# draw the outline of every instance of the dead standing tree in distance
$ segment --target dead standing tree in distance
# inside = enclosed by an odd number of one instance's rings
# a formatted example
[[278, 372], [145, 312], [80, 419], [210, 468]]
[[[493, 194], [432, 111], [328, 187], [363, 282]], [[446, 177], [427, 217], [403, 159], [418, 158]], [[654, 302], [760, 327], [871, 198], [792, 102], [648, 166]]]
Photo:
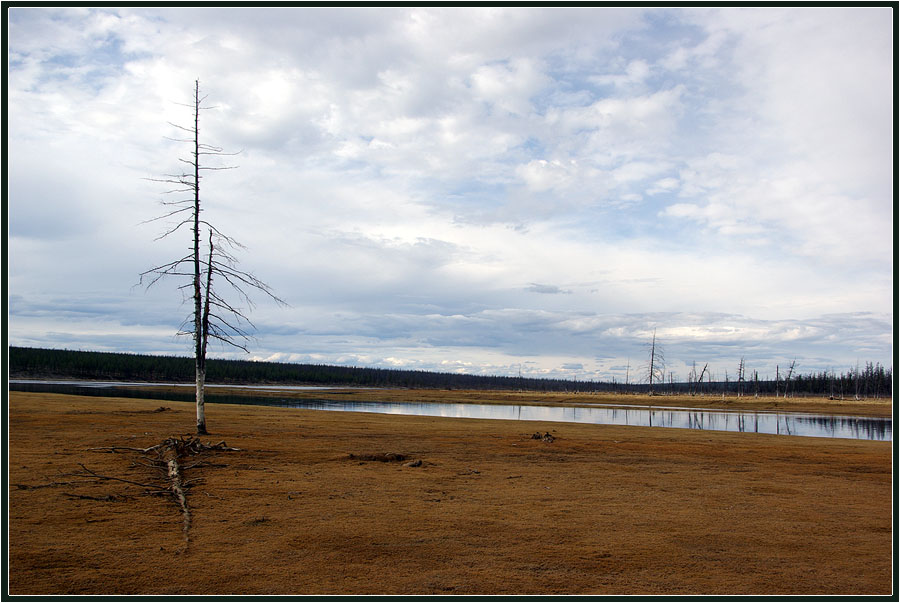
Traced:
[[664, 382], [665, 378], [665, 360], [662, 348], [656, 341], [656, 329], [654, 329], [648, 356], [648, 367], [647, 371], [649, 386], [649, 394], [654, 395], [654, 383]]
[[691, 370], [688, 375], [689, 387], [689, 392], [691, 396], [699, 394], [702, 395], [701, 389], [703, 376], [707, 371], [708, 367], [708, 363], [705, 364], [698, 377], [696, 369], [696, 361], [693, 361]]
[[[196, 397], [197, 434], [207, 434], [204, 402], [207, 346], [210, 338], [246, 352], [253, 324], [247, 317], [245, 309], [227, 300], [215, 286], [224, 282], [249, 310], [254, 305], [248, 294], [249, 289], [260, 291], [278, 303], [285, 304], [272, 291], [270, 287], [253, 275], [237, 268], [237, 261], [231, 251], [244, 248], [236, 240], [224, 234], [202, 217], [200, 186], [203, 172], [233, 169], [237, 166], [210, 166], [203, 164], [208, 157], [232, 156], [220, 148], [201, 143], [199, 133], [200, 111], [215, 108], [202, 106], [206, 96], [200, 97], [199, 80], [195, 80], [193, 102], [188, 107], [192, 108], [193, 127], [169, 124], [188, 134], [188, 138], [172, 139], [192, 146], [189, 158], [178, 159], [190, 169], [149, 180], [175, 186], [163, 194], [188, 194], [186, 198], [162, 202], [168, 212], [147, 222], [173, 218], [180, 220], [156, 239], [163, 239], [187, 227], [191, 231], [192, 245], [188, 254], [181, 258], [159, 265], [140, 274], [140, 284], [146, 284], [148, 288], [165, 276], [185, 277], [189, 281], [179, 287], [183, 292], [190, 290], [193, 303], [192, 315], [182, 323], [178, 335], [191, 335], [194, 341]], [[208, 250], [201, 255], [201, 230], [208, 231]]]
[[702, 395], [702, 384], [703, 376], [707, 373], [708, 365], [708, 361], [704, 366], [699, 375], [696, 381], [697, 386], [696, 388], [698, 392]]
[[796, 360], [795, 358], [791, 363], [785, 381], [784, 398], [787, 399], [790, 387], [790, 381], [794, 371]]

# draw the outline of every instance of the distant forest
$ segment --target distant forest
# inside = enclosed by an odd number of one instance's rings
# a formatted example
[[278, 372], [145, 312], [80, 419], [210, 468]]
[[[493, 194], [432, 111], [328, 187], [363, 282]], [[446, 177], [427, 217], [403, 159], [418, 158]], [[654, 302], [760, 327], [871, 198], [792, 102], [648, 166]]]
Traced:
[[[500, 376], [479, 376], [466, 374], [325, 365], [210, 359], [207, 366], [207, 382], [225, 384], [278, 384], [342, 386], [529, 391], [647, 393], [649, 385], [643, 384]], [[137, 354], [60, 350], [10, 346], [8, 350], [9, 378], [66, 379], [189, 383], [194, 380], [194, 359], [189, 357], [141, 355]], [[892, 371], [879, 364], [866, 363], [863, 367], [842, 373], [826, 372], [792, 375], [789, 381], [761, 380], [754, 378], [738, 381], [671, 382], [654, 384], [654, 393], [661, 394], [785, 395], [798, 396], [820, 396], [840, 398], [892, 397]]]

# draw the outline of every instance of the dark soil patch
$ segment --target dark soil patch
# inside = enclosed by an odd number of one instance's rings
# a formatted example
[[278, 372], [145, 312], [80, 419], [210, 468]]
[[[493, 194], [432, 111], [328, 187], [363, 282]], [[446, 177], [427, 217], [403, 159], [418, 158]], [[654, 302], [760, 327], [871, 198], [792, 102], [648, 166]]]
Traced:
[[353, 453], [349, 454], [350, 460], [383, 462], [401, 462], [406, 460], [407, 456], [403, 454], [391, 453], [367, 454], [354, 454]]

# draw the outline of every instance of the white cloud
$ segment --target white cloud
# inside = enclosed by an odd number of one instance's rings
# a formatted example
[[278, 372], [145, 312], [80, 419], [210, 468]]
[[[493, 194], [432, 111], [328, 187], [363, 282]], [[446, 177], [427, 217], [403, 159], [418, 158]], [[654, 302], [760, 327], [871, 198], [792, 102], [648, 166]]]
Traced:
[[578, 167], [576, 160], [565, 162], [558, 160], [549, 161], [542, 159], [530, 160], [526, 165], [517, 167], [516, 172], [530, 191], [539, 192], [555, 189], [565, 190], [575, 182], [580, 181], [577, 177]]
[[[718, 41], [728, 40], [734, 68], [733, 84], [742, 92], [713, 114], [722, 150], [687, 162], [679, 176], [682, 182], [680, 196], [697, 200], [673, 206], [668, 214], [685, 216], [687, 205], [694, 205], [692, 216], [725, 234], [771, 232], [774, 238], [788, 241], [784, 250], [837, 263], [852, 262], [867, 263], [888, 257], [890, 240], [891, 184], [884, 176], [893, 170], [890, 136], [883, 135], [891, 120], [892, 79], [888, 60], [892, 39], [889, 30], [878, 25], [887, 13], [876, 8], [807, 10], [800, 8], [788, 10], [716, 10], [693, 13]], [[871, 244], [860, 246], [850, 242], [868, 238]]]
[[592, 76], [589, 80], [599, 85], [611, 85], [622, 88], [627, 88], [643, 84], [650, 74], [651, 70], [650, 65], [644, 60], [640, 59], [636, 59], [629, 62], [622, 73], [607, 75]]
[[521, 116], [531, 113], [533, 109], [530, 99], [549, 85], [551, 81], [530, 59], [518, 59], [506, 64], [489, 64], [478, 67], [470, 77], [475, 99], [485, 101], [497, 109]]

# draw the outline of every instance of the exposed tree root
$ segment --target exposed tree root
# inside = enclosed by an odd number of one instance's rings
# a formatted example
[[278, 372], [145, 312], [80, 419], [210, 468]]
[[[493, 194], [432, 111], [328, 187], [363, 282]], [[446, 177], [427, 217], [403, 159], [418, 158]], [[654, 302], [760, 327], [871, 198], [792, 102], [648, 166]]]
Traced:
[[73, 499], [92, 500], [106, 502], [115, 502], [124, 501], [130, 498], [129, 496], [120, 494], [110, 494], [100, 497], [87, 495], [67, 493], [63, 493], [63, 495]]
[[71, 485], [77, 483], [85, 483], [84, 480], [77, 482], [68, 481], [62, 482], [52, 481], [47, 483], [31, 485], [32, 484], [12, 484], [12, 486], [19, 490], [31, 490], [44, 488], [51, 487], [57, 487], [65, 485]]
[[185, 486], [182, 477], [181, 468], [177, 458], [171, 458], [167, 461], [168, 475], [171, 490], [175, 499], [182, 511], [183, 519], [183, 531], [186, 546], [189, 539], [189, 532], [192, 519], [185, 492]]
[[181, 438], [168, 438], [159, 444], [145, 448], [113, 446], [109, 447], [89, 448], [88, 451], [107, 452], [113, 453], [121, 451], [128, 451], [139, 452], [145, 454], [156, 451], [175, 450], [179, 456], [186, 456], [201, 453], [207, 451], [239, 451], [240, 449], [226, 446], [225, 442], [221, 441], [215, 444], [203, 444], [198, 438], [186, 438], [182, 436]]
[[117, 481], [151, 489], [161, 489], [164, 487], [157, 485], [144, 483], [117, 477], [102, 475], [95, 472], [79, 462], [79, 466], [84, 470], [84, 473], [74, 474], [72, 475], [91, 477], [95, 479]]
[[[183, 519], [182, 528], [185, 550], [188, 545], [192, 516], [187, 497], [187, 490], [201, 478], [185, 479], [184, 470], [207, 466], [225, 466], [220, 464], [207, 463], [201, 460], [184, 466], [183, 461], [187, 458], [211, 451], [239, 451], [240, 449], [227, 446], [223, 440], [215, 444], [203, 443], [197, 438], [190, 437], [172, 438], [165, 440], [159, 444], [145, 448], [124, 447], [116, 446], [100, 448], [90, 448], [91, 451], [112, 453], [125, 452], [136, 452], [142, 455], [142, 459], [136, 460], [133, 464], [153, 469], [160, 475], [162, 483], [148, 483], [100, 474], [79, 463], [83, 471], [70, 475], [106, 481], [116, 481], [145, 488], [145, 495], [171, 495], [181, 511]], [[100, 497], [64, 494], [69, 497], [103, 501], [118, 500], [115, 495]]]

